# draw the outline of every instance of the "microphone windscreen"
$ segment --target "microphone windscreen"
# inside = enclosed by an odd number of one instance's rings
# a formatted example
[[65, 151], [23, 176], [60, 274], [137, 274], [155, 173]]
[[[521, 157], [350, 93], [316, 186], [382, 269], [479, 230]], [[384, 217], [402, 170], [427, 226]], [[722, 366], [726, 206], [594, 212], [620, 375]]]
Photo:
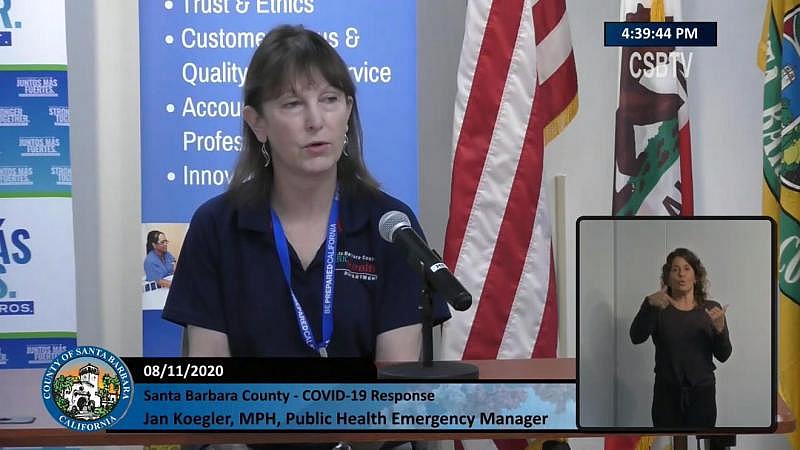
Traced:
[[411, 223], [409, 217], [401, 211], [395, 211], [390, 211], [383, 214], [379, 221], [379, 233], [382, 238], [390, 243], [394, 242], [394, 233], [397, 229], [405, 227], [411, 227]]

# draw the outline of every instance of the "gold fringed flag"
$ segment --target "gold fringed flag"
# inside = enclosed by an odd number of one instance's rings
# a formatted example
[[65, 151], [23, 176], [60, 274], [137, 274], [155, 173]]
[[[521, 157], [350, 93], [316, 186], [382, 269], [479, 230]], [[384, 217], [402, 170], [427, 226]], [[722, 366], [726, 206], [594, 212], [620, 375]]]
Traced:
[[[764, 73], [764, 101], [762, 126], [763, 148], [763, 212], [775, 219], [779, 229], [778, 247], [779, 327], [779, 350], [778, 373], [780, 394], [796, 416], [800, 410], [800, 82], [797, 78], [800, 71], [800, 0], [774, 0], [768, 2], [758, 57], [759, 66]], [[800, 450], [800, 431], [796, 430], [788, 436], [794, 450]]]

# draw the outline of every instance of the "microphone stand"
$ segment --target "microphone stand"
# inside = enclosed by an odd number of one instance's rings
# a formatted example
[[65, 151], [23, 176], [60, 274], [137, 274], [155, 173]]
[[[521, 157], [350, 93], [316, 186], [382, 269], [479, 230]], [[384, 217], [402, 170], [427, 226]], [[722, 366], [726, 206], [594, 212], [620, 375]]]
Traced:
[[422, 281], [421, 296], [422, 334], [422, 361], [401, 363], [390, 365], [378, 370], [378, 379], [462, 379], [467, 380], [478, 379], [479, 371], [477, 367], [473, 365], [455, 361], [433, 361], [433, 289], [427, 278], [423, 264], [415, 261]]

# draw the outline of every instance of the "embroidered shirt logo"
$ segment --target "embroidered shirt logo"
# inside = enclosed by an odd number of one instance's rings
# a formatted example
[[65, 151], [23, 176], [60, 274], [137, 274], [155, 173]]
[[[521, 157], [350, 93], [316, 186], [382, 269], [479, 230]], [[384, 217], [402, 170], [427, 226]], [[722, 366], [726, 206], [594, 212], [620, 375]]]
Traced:
[[373, 281], [377, 280], [377, 272], [375, 264], [375, 257], [366, 255], [356, 255], [348, 251], [339, 251], [337, 255], [337, 263], [336, 270], [341, 272], [344, 275], [357, 280]]

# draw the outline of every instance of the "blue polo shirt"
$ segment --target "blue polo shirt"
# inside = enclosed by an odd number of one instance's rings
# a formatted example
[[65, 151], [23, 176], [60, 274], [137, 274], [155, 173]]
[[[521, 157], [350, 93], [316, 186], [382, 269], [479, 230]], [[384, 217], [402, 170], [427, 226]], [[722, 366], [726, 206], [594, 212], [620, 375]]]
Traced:
[[[163, 318], [182, 325], [192, 325], [227, 333], [232, 356], [289, 357], [312, 357], [318, 354], [307, 346], [301, 337], [287, 284], [282, 272], [274, 241], [269, 205], [258, 208], [237, 206], [227, 193], [207, 201], [195, 212], [186, 236], [163, 313]], [[332, 357], [374, 357], [376, 337], [383, 332], [420, 322], [419, 302], [421, 284], [418, 273], [410, 267], [401, 248], [383, 240], [378, 234], [378, 221], [385, 212], [398, 209], [409, 216], [415, 229], [421, 234], [419, 223], [407, 205], [383, 192], [354, 194], [343, 192], [340, 198], [334, 298], [334, 324], [332, 337], [326, 352]], [[324, 243], [307, 269], [303, 270], [295, 251], [289, 246], [294, 291], [308, 318], [316, 341], [320, 341]], [[446, 303], [438, 298], [434, 306], [434, 321], [439, 324], [450, 317]]]
[[146, 256], [143, 264], [144, 268], [146, 281], [155, 281], [166, 278], [168, 276], [173, 274], [173, 266], [175, 259], [171, 253], [165, 252], [163, 261], [153, 249]]

